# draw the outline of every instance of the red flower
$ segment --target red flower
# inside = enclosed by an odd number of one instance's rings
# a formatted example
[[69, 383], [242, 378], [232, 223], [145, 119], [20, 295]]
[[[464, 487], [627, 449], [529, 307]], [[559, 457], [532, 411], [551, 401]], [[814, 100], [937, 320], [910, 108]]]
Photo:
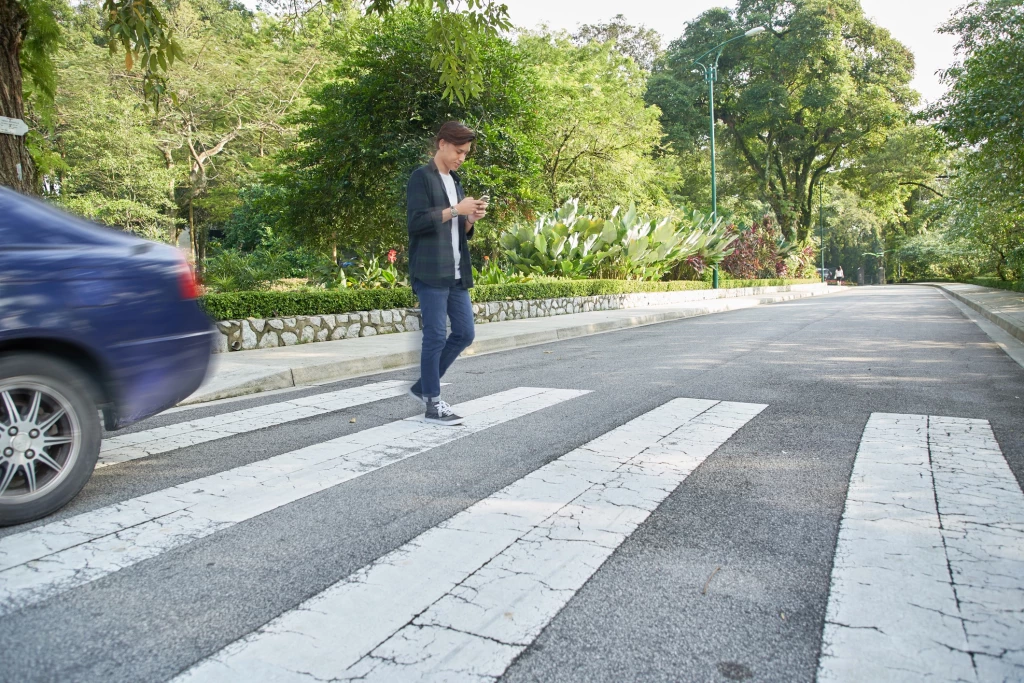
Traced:
[[488, 255], [484, 255], [484, 261], [489, 261], [490, 259]]
[[397, 258], [397, 252], [394, 248], [388, 251], [387, 257], [388, 261], [393, 264]]

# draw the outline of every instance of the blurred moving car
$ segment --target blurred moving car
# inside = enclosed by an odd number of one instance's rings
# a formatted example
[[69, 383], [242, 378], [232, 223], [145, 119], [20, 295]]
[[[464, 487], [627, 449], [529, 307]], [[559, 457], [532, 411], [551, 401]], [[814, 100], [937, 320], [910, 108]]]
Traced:
[[100, 449], [103, 423], [109, 431], [122, 428], [176, 404], [194, 391], [204, 379], [210, 360], [215, 329], [197, 303], [198, 291], [191, 269], [178, 249], [83, 221], [34, 199], [0, 187], [0, 526], [36, 520], [62, 507], [82, 489], [94, 469]]

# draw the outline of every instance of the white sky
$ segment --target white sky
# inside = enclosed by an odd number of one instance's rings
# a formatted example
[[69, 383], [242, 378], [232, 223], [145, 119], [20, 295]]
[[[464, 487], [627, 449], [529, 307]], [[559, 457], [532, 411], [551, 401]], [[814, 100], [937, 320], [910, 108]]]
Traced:
[[[685, 24], [707, 9], [718, 6], [735, 7], [733, 0], [501, 0], [507, 5], [513, 24], [528, 28], [544, 23], [555, 29], [575, 30], [578, 25], [605, 21], [621, 12], [630, 23], [647, 25], [661, 33], [666, 44], [683, 33]], [[936, 33], [937, 27], [945, 22], [955, 8], [965, 4], [967, 0], [861, 0], [865, 13], [877, 23], [887, 29], [914, 53], [916, 60], [916, 73], [912, 84], [922, 95], [925, 101], [932, 102], [943, 94], [945, 89], [935, 72], [949, 66], [954, 58], [954, 37]]]

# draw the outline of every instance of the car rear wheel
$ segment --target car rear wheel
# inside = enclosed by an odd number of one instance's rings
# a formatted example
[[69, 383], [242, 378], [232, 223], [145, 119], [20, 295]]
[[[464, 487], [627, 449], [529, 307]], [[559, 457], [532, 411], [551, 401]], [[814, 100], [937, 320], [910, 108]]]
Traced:
[[40, 354], [20, 353], [0, 358], [0, 527], [31, 521], [50, 514], [68, 503], [85, 485], [92, 473], [99, 453], [102, 434], [90, 379], [75, 367], [61, 360]]

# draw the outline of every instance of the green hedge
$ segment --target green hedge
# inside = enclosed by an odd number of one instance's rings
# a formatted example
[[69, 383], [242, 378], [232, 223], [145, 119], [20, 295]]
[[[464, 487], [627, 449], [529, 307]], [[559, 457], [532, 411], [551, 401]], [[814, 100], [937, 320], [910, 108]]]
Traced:
[[212, 294], [202, 296], [201, 304], [209, 316], [216, 320], [225, 320], [249, 318], [266, 318], [345, 313], [353, 311], [415, 307], [417, 303], [411, 289], [403, 287], [390, 289], [361, 289], [296, 291], [288, 292], [258, 291]]
[[[290, 316], [336, 314], [358, 311], [414, 307], [418, 304], [410, 288], [401, 287], [390, 289], [357, 289], [283, 292], [263, 291], [211, 294], [203, 296], [200, 304], [214, 320], [286, 317]], [[666, 292], [709, 289], [711, 284], [699, 281], [680, 281], [658, 282], [609, 280], [568, 280], [560, 281], [477, 286], [471, 291], [472, 301], [477, 302], [557, 298], [647, 292]], [[818, 280], [766, 279], [762, 280], [722, 280], [722, 288], [778, 286], [814, 283]]]
[[1002, 280], [997, 277], [979, 277], [968, 280], [968, 283], [983, 286], [1009, 290], [1019, 292], [1024, 292], [1024, 281], [1008, 281]]

